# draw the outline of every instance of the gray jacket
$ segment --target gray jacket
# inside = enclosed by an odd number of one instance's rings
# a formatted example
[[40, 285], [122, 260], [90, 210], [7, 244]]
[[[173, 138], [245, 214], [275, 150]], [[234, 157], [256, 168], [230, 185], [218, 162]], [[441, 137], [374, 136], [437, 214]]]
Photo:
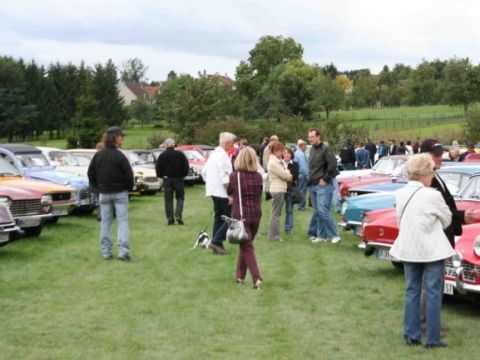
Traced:
[[326, 144], [321, 143], [318, 145], [313, 145], [310, 152], [309, 171], [309, 184], [311, 185], [318, 184], [319, 180], [322, 179], [330, 184], [337, 174], [337, 163], [336, 158], [332, 151], [328, 147]]

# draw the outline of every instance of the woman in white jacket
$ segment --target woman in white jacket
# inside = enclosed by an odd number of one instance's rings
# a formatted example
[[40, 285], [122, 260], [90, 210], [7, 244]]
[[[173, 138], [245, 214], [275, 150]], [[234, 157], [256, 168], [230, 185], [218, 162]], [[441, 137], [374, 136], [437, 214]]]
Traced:
[[440, 338], [440, 316], [443, 288], [444, 260], [455, 254], [443, 230], [451, 223], [451, 212], [439, 192], [430, 187], [433, 176], [434, 164], [429, 154], [418, 154], [409, 159], [406, 164], [406, 170], [409, 181], [407, 185], [396, 192], [397, 220], [399, 227], [399, 234], [390, 252], [392, 256], [404, 263], [406, 283], [404, 323], [404, 338], [408, 345], [420, 345], [421, 332], [420, 313], [420, 296], [423, 282], [425, 297], [427, 328], [427, 336], [426, 347], [445, 347], [446, 345]]

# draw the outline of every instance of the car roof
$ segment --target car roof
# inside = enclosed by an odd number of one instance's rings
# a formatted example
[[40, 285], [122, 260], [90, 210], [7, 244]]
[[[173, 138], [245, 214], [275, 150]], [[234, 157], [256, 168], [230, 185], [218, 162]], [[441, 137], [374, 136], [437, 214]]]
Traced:
[[40, 149], [42, 151], [55, 151], [64, 152], [67, 150], [58, 148], [50, 147], [46, 147], [40, 146], [36, 148]]
[[464, 165], [460, 165], [456, 166], [445, 166], [438, 170], [439, 173], [447, 172], [452, 173], [460, 173], [473, 175], [474, 174], [480, 173], [480, 166]]
[[3, 148], [15, 154], [36, 153], [41, 153], [41, 151], [37, 148], [31, 145], [25, 144], [14, 144], [9, 143], [5, 144], [0, 144], [0, 148]]

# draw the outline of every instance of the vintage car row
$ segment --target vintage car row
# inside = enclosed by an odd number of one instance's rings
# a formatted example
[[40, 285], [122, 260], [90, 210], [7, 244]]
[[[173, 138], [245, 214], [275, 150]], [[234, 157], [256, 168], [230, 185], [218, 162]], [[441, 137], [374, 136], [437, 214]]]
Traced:
[[[363, 187], [358, 187], [353, 194], [344, 201], [341, 212], [342, 216], [338, 225], [347, 230], [353, 229], [355, 233], [360, 230], [362, 223], [364, 214], [369, 211], [395, 207], [395, 198], [394, 191], [406, 185], [406, 180], [398, 180], [398, 181], [382, 183], [375, 185], [370, 185]], [[463, 196], [458, 192], [466, 186], [473, 175], [480, 173], [480, 164], [468, 165], [446, 166], [438, 170], [439, 174], [445, 182], [452, 195], [457, 196]]]

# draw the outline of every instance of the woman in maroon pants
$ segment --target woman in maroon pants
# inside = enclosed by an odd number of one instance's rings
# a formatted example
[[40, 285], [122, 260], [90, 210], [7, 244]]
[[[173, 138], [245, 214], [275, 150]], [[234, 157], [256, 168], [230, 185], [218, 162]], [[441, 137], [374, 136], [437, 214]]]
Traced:
[[259, 272], [254, 251], [253, 241], [258, 230], [261, 217], [261, 198], [263, 182], [262, 176], [257, 172], [257, 157], [255, 151], [250, 147], [245, 147], [239, 153], [234, 163], [235, 171], [230, 175], [229, 190], [229, 194], [232, 200], [232, 217], [236, 219], [240, 219], [240, 212], [238, 186], [238, 179], [237, 174], [240, 174], [240, 183], [244, 224], [250, 239], [246, 243], [239, 245], [239, 250], [236, 273], [237, 283], [243, 284], [246, 276], [247, 269], [250, 271], [255, 289], [259, 289], [262, 283], [262, 279]]

